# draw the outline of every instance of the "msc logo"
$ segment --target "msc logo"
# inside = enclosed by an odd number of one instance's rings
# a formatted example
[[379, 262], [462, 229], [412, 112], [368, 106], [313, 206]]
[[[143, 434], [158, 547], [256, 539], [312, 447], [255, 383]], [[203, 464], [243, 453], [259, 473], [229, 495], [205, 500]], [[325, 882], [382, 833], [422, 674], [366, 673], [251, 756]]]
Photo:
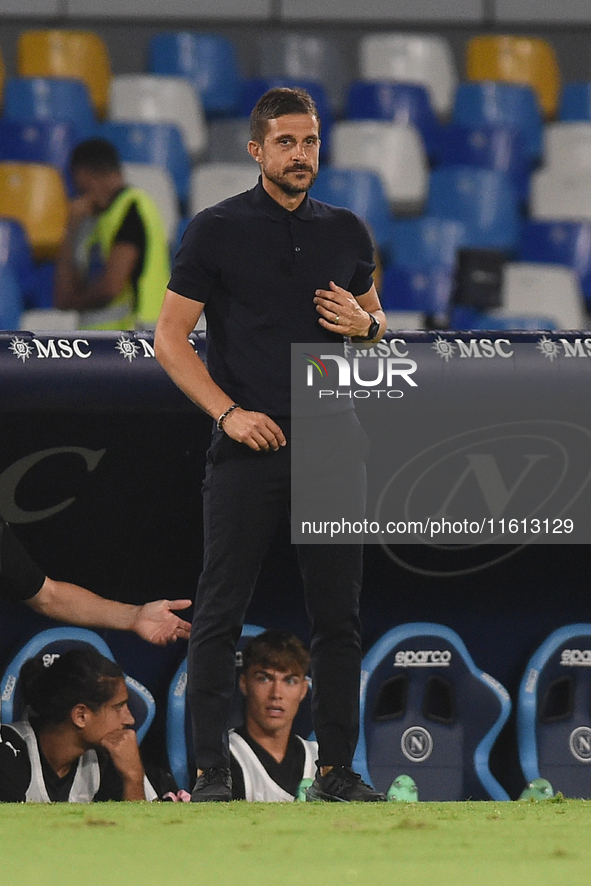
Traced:
[[429, 667], [433, 666], [446, 667], [450, 665], [452, 655], [451, 651], [447, 650], [442, 651], [438, 650], [399, 650], [395, 656], [395, 666], [402, 667]]
[[84, 339], [75, 339], [71, 341], [67, 339], [47, 339], [46, 343], [34, 338], [29, 341], [19, 337], [13, 337], [8, 349], [20, 360], [24, 363], [36, 353], [37, 359], [70, 359], [74, 357], [86, 359], [92, 355], [88, 340]]
[[155, 358], [155, 353], [153, 345], [144, 339], [134, 340], [122, 334], [118, 339], [114, 347], [124, 359], [130, 363], [143, 351], [143, 358]]
[[574, 757], [581, 762], [586, 763], [591, 762], [591, 728], [587, 726], [580, 726], [573, 730], [569, 738], [569, 748]]
[[406, 729], [401, 738], [401, 749], [404, 755], [408, 760], [419, 763], [424, 761], [431, 755], [433, 748], [433, 740], [431, 735], [423, 726], [414, 726]]
[[467, 341], [457, 338], [453, 341], [437, 336], [432, 346], [438, 355], [447, 362], [457, 355], [461, 358], [490, 359], [497, 357], [506, 359], [511, 357], [515, 354], [509, 339], [477, 339], [473, 338]]
[[565, 649], [562, 651], [560, 664], [563, 666], [584, 666], [591, 667], [591, 650], [589, 649], [584, 650], [576, 649]]

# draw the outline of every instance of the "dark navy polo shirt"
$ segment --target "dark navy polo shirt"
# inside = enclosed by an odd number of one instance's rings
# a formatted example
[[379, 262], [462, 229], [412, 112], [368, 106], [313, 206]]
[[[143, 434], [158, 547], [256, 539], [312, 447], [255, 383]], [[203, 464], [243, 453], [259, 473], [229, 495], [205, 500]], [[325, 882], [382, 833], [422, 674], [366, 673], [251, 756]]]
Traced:
[[180, 295], [206, 304], [208, 370], [215, 381], [239, 406], [278, 417], [290, 415], [290, 367], [292, 342], [331, 343], [342, 341], [342, 337], [328, 331], [319, 324], [314, 299], [316, 289], [328, 289], [331, 280], [357, 297], [371, 289], [374, 267], [372, 242], [362, 221], [347, 209], [335, 208], [306, 196], [295, 212], [287, 211], [268, 195], [260, 181], [256, 187], [200, 212], [189, 224], [176, 257], [169, 288]]

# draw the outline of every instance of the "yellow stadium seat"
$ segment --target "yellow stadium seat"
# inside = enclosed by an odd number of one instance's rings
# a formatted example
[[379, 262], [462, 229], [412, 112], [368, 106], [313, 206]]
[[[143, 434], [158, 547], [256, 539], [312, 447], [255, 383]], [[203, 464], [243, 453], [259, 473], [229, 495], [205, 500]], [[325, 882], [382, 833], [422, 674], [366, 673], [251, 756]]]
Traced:
[[17, 68], [19, 76], [34, 77], [55, 77], [78, 78], [85, 82], [98, 115], [102, 117], [106, 116], [111, 78], [111, 68], [107, 47], [99, 36], [91, 32], [63, 30], [31, 30], [21, 33], [18, 43]]
[[59, 172], [53, 167], [41, 164], [2, 162], [0, 166], [0, 216], [11, 217], [20, 222], [24, 227], [31, 245], [35, 258], [39, 260], [51, 260], [55, 258], [64, 236], [68, 212], [68, 202], [63, 182]]
[[546, 119], [552, 119], [556, 114], [560, 90], [560, 73], [555, 52], [552, 46], [543, 39], [507, 35], [503, 36], [477, 36], [468, 41], [466, 61], [467, 76], [470, 81], [495, 80], [530, 85], [537, 94], [542, 112]]

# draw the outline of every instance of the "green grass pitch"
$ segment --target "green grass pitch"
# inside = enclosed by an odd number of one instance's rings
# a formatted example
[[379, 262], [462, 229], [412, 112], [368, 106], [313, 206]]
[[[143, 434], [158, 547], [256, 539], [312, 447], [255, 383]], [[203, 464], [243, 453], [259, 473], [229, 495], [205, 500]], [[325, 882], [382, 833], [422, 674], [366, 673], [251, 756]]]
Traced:
[[214, 886], [231, 883], [240, 886], [332, 886], [392, 884], [431, 886], [574, 886], [591, 884], [591, 801], [555, 800], [548, 801], [451, 803], [325, 804], [150, 804], [114, 803], [90, 805], [0, 805], [0, 885], [7, 886], [150, 886], [185, 882]]

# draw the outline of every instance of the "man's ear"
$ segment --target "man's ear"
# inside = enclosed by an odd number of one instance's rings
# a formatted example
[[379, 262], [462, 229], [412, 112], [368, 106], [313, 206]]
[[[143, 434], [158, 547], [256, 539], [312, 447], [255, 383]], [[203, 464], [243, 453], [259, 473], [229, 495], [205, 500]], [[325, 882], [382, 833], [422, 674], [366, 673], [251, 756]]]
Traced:
[[243, 695], [246, 696], [247, 693], [246, 688], [246, 681], [245, 676], [242, 672], [239, 677], [239, 687]]
[[91, 710], [85, 705], [81, 703], [74, 706], [71, 710], [70, 717], [74, 725], [79, 728], [84, 728], [88, 722], [88, 716]]
[[261, 155], [262, 147], [257, 141], [249, 140], [247, 147], [248, 152], [251, 156], [257, 163], [261, 163]]

